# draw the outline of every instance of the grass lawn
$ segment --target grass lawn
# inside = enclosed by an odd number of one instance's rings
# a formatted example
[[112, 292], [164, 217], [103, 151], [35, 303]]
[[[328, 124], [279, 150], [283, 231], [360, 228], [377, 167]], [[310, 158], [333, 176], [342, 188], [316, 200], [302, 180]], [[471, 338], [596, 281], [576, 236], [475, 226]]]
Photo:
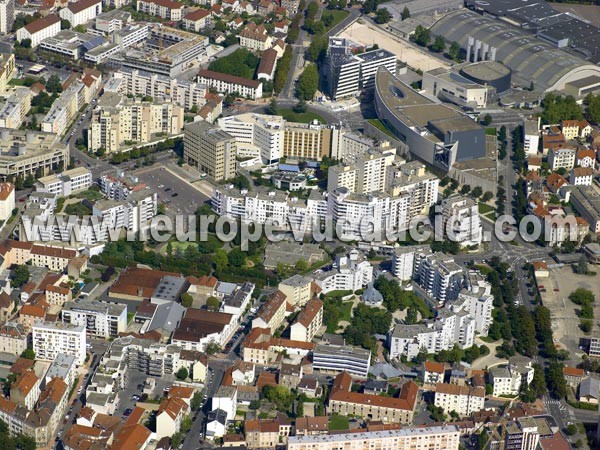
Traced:
[[478, 206], [478, 210], [479, 214], [486, 215], [487, 215], [491, 213], [493, 215], [495, 208], [485, 203], [479, 202]]
[[339, 310], [339, 317], [338, 322], [332, 326], [328, 326], [326, 332], [329, 333], [336, 333], [338, 325], [341, 321], [351, 322], [351, 313], [353, 304], [352, 300], [347, 302], [343, 302], [341, 307]]
[[127, 322], [129, 325], [133, 319], [135, 315], [135, 313], [133, 312], [129, 313], [127, 313]]
[[17, 86], [24, 86], [24, 84], [25, 78], [17, 79], [18, 78], [14, 78], [10, 80], [8, 84], [10, 85]]
[[77, 198], [83, 199], [87, 199], [91, 201], [95, 201], [104, 198], [104, 195], [99, 191], [93, 190], [89, 189], [91, 190], [86, 190], [73, 195]]
[[332, 23], [329, 27], [326, 28], [326, 32], [338, 24], [343, 20], [349, 15], [349, 11], [341, 10], [325, 10], [322, 15], [329, 14], [333, 15], [334, 19]]
[[296, 113], [291, 109], [278, 109], [278, 115], [281, 115], [285, 120], [293, 122], [305, 123], [309, 123], [316, 119], [321, 123], [326, 124], [326, 120], [319, 115], [315, 113], [308, 111], [304, 113]]
[[480, 339], [485, 342], [488, 343], [492, 343], [496, 342], [495, 340], [487, 336], [480, 336]]
[[[174, 254], [177, 249], [179, 249], [183, 252], [184, 251], [189, 247], [187, 246], [195, 246], [199, 245], [195, 242], [188, 242], [170, 241], [173, 251]], [[167, 251], [168, 243], [161, 248], [160, 253], [164, 255], [166, 255]]]
[[348, 417], [336, 414], [334, 414], [330, 417], [329, 426], [329, 430], [331, 431], [344, 430], [348, 430], [349, 428], [349, 421]]
[[65, 214], [72, 215], [76, 215], [80, 217], [86, 216], [92, 214], [92, 211], [87, 207], [81, 203], [73, 203], [75, 204], [70, 204], [66, 206], [65, 210]]
[[395, 139], [397, 139], [396, 138], [393, 133], [389, 130], [381, 120], [377, 119], [367, 119], [370, 124], [374, 126], [381, 131], [385, 133], [389, 136]]
[[491, 136], [496, 136], [497, 133], [496, 128], [490, 127], [485, 129], [485, 134]]

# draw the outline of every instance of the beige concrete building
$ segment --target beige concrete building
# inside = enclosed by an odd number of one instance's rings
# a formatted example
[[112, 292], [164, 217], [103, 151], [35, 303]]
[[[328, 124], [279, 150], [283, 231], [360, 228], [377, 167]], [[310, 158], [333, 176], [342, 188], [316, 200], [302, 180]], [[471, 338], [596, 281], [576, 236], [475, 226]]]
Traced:
[[6, 90], [9, 82], [14, 76], [16, 72], [15, 58], [13, 53], [2, 53], [0, 56], [0, 94], [3, 94]]
[[320, 160], [325, 156], [329, 156], [331, 148], [337, 146], [332, 142], [340, 138], [340, 130], [336, 128], [330, 127], [316, 123], [307, 124], [295, 123], [287, 123], [284, 132], [284, 137], [281, 157], [294, 157], [302, 159]]
[[0, 110], [0, 128], [19, 129], [31, 107], [31, 99], [33, 96], [33, 92], [28, 88], [16, 88], [11, 94]]
[[273, 333], [278, 329], [285, 319], [285, 314], [287, 307], [287, 298], [284, 293], [280, 291], [277, 291], [269, 296], [268, 300], [264, 303], [262, 305], [252, 323], [252, 328], [267, 328]]
[[0, 352], [10, 353], [16, 355], [20, 355], [23, 351], [27, 349], [27, 334], [23, 326], [14, 322], [7, 322], [0, 326]]
[[144, 13], [161, 17], [161, 18], [173, 21], [179, 21], [183, 18], [184, 4], [170, 0], [143, 0], [137, 2], [137, 10]]
[[244, 425], [247, 447], [260, 449], [265, 448], [274, 448], [280, 444], [285, 443], [292, 430], [292, 425], [290, 420], [286, 417], [280, 415], [275, 419], [262, 419], [246, 420]]
[[184, 134], [184, 161], [216, 181], [226, 180], [234, 177], [236, 172], [236, 141], [234, 137], [206, 122], [201, 121], [189, 124], [185, 127]]
[[323, 302], [317, 298], [313, 298], [305, 306], [297, 317], [295, 322], [291, 326], [290, 339], [300, 341], [310, 342], [321, 327], [323, 323]]
[[367, 450], [371, 449], [420, 450], [431, 449], [458, 450], [460, 441], [460, 434], [459, 427], [454, 425], [443, 425], [445, 426], [408, 428], [397, 430], [390, 430], [357, 432], [345, 434], [329, 434], [298, 436], [288, 438], [288, 450]]
[[312, 295], [312, 279], [297, 274], [280, 282], [277, 288], [286, 295], [288, 303], [289, 303], [293, 306], [302, 306], [309, 302]]
[[134, 99], [124, 97], [115, 93], [106, 93], [101, 99], [94, 112], [92, 123], [88, 132], [88, 150], [95, 151], [102, 148], [109, 153], [117, 151], [124, 145], [142, 144], [161, 139], [165, 135], [173, 135], [178, 134], [182, 131], [184, 123], [184, 111], [182, 107], [169, 102], [145, 102], [138, 98]]
[[437, 383], [434, 402], [436, 406], [443, 408], [448, 413], [454, 411], [461, 416], [469, 416], [473, 413], [484, 409], [485, 393], [485, 388], [480, 386], [476, 387], [455, 385], [457, 384]]

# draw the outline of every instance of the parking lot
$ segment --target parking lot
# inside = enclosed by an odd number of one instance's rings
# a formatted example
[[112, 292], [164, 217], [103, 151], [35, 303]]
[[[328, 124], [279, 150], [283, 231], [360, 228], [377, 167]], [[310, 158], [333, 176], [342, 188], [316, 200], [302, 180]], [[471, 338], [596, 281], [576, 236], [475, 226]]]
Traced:
[[209, 200], [207, 196], [203, 194], [197, 189], [182, 179], [176, 176], [164, 167], [155, 166], [147, 168], [143, 168], [134, 172], [140, 181], [149, 186], [153, 191], [157, 192], [159, 203], [164, 203], [167, 208], [167, 214], [171, 215], [180, 214], [192, 214], [205, 202]]
[[[134, 408], [140, 396], [142, 396], [144, 383], [148, 375], [136, 370], [129, 370], [127, 374], [127, 383], [125, 388], [119, 392], [119, 405], [115, 412], [114, 416], [123, 416], [126, 411], [129, 415]], [[148, 397], [149, 399], [162, 398], [165, 388], [172, 385], [175, 379], [174, 375], [166, 375], [162, 377], [154, 377], [156, 384], [156, 388]], [[133, 398], [134, 394], [139, 397]]]

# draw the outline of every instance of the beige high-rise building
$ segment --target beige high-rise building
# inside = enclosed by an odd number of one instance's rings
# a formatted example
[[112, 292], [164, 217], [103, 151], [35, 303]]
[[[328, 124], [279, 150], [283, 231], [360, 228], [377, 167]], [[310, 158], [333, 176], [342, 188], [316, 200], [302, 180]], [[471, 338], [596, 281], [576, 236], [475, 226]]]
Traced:
[[126, 98], [114, 93], [106, 93], [100, 101], [94, 113], [88, 135], [88, 149], [94, 151], [103, 148], [107, 153], [118, 151], [121, 146], [130, 143], [134, 145], [138, 143], [146, 143], [158, 138], [156, 134], [171, 135], [180, 133], [184, 124], [184, 108], [169, 102], [163, 102], [157, 103], [135, 99]]
[[236, 170], [236, 142], [235, 138], [226, 132], [203, 121], [187, 124], [184, 133], [184, 158], [185, 162], [196, 168], [196, 169], [217, 181], [226, 180], [235, 176]]
[[308, 124], [292, 123], [288, 122], [284, 131], [283, 151], [281, 156], [286, 157], [295, 157], [301, 159], [321, 160], [325, 156], [329, 156], [331, 152], [331, 148], [338, 144], [333, 145], [340, 139], [341, 129], [315, 123]]

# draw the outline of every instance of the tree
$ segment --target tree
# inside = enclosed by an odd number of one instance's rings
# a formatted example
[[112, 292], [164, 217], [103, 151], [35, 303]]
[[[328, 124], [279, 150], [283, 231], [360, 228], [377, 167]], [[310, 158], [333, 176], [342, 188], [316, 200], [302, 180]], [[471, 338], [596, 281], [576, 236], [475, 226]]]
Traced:
[[406, 323], [409, 324], [414, 324], [417, 322], [418, 318], [418, 310], [412, 306], [408, 308], [406, 318]]
[[31, 360], [35, 360], [35, 353], [33, 350], [33, 349], [28, 348], [22, 352], [21, 357]]
[[483, 195], [481, 199], [482, 202], [487, 202], [493, 198], [493, 193], [489, 191], [486, 191]]
[[589, 290], [582, 288], [578, 288], [569, 295], [569, 299], [574, 303], [578, 305], [582, 305], [588, 303], [593, 303], [595, 299], [593, 292]]
[[453, 41], [450, 46], [448, 53], [451, 59], [455, 60], [453, 61], [457, 61], [459, 60], [460, 52], [460, 46], [457, 41]]
[[588, 121], [595, 123], [600, 123], [600, 95], [595, 95], [590, 93], [586, 96], [584, 100], [585, 110], [585, 114]]
[[446, 44], [444, 38], [441, 36], [436, 36], [435, 40], [431, 46], [431, 50], [437, 53], [441, 53], [445, 50]]
[[303, 100], [299, 100], [299, 102], [293, 106], [293, 111], [297, 113], [305, 113], [307, 110], [307, 106], [305, 101]]
[[302, 272], [306, 271], [309, 267], [307, 262], [303, 259], [300, 259], [296, 262], [295, 267], [296, 271], [301, 272]]
[[328, 40], [327, 36], [322, 35], [320, 36], [315, 36], [312, 40], [306, 52], [306, 59], [312, 62], [322, 61], [325, 57], [327, 52], [328, 46]]
[[193, 297], [188, 293], [182, 293], [181, 296], [181, 305], [187, 308], [189, 308], [192, 306], [193, 302]]
[[177, 432], [171, 436], [171, 443], [172, 447], [176, 449], [180, 447], [182, 443], [184, 438], [183, 433], [179, 432]]
[[574, 424], [572, 423], [568, 425], [566, 429], [566, 433], [571, 436], [577, 434], [578, 430], [577, 426]]
[[487, 126], [491, 124], [493, 119], [492, 119], [491, 115], [487, 114], [483, 117], [482, 122], [485, 126]]
[[234, 248], [229, 252], [228, 256], [228, 260], [229, 264], [233, 266], [240, 267], [244, 266], [246, 263], [246, 254], [238, 248]]
[[28, 266], [24, 265], [20, 265], [15, 268], [13, 274], [13, 278], [11, 282], [11, 286], [15, 288], [19, 288], [28, 282], [30, 274], [29, 271]]
[[401, 20], [403, 21], [409, 18], [410, 18], [410, 12], [407, 6], [405, 6], [401, 14]]
[[188, 371], [185, 367], [181, 367], [177, 372], [176, 375], [177, 379], [182, 380], [182, 381], [187, 379], [188, 377]]
[[471, 186], [469, 185], [464, 185], [461, 187], [460, 194], [464, 195], [468, 194], [471, 190]]
[[477, 438], [477, 443], [476, 450], [484, 450], [489, 439], [489, 436], [486, 428], [484, 427], [480, 433]]
[[219, 311], [221, 303], [217, 297], [212, 296], [207, 299], [206, 304], [208, 310], [211, 311]]
[[32, 45], [31, 39], [27, 38], [26, 39], [22, 39], [20, 42], [20, 46], [24, 48], [31, 48], [31, 43]]
[[278, 113], [278, 105], [277, 101], [275, 97], [273, 97], [270, 101], [269, 105], [266, 109], [266, 113], [269, 115], [277, 115]]
[[549, 367], [547, 377], [547, 382], [548, 390], [552, 393], [554, 397], [559, 398], [564, 398], [566, 395], [566, 383], [563, 372], [563, 364], [558, 362], [552, 362]]
[[385, 8], [379, 8], [376, 12], [375, 18], [374, 21], [379, 24], [383, 24], [388, 22], [390, 21], [392, 17], [389, 11]]
[[429, 29], [426, 28], [421, 25], [417, 25], [417, 26], [413, 35], [412, 38], [414, 42], [423, 47], [428, 45], [430, 41], [431, 38]]
[[483, 192], [481, 187], [480, 186], [476, 186], [472, 189], [471, 194], [472, 196], [476, 198], [479, 198], [482, 194]]
[[60, 20], [61, 30], [69, 29], [71, 28], [71, 24], [68, 20], [64, 19]]
[[263, 387], [263, 394], [265, 398], [275, 404], [277, 410], [281, 412], [286, 412], [290, 410], [294, 400], [295, 396], [287, 387], [279, 385], [277, 386], [272, 386], [268, 385]]
[[191, 429], [192, 425], [192, 420], [190, 416], [188, 415], [184, 417], [181, 423], [180, 430], [182, 433], [186, 433]]
[[193, 395], [193, 396], [190, 402], [190, 408], [194, 411], [200, 409], [202, 402], [202, 395], [200, 392], [196, 391]]
[[212, 257], [212, 261], [214, 265], [217, 272], [219, 272], [223, 271], [226, 267], [228, 263], [228, 256], [226, 252], [222, 249], [221, 248], [216, 250], [216, 251]]
[[86, 26], [82, 25], [78, 25], [72, 29], [74, 29], [74, 31], [81, 33], [86, 33], [87, 31], [87, 30]]
[[220, 352], [221, 351], [221, 347], [216, 343], [214, 342], [209, 342], [206, 346], [205, 348], [205, 352], [209, 355], [213, 355]]
[[297, 95], [299, 99], [307, 101], [311, 101], [314, 97], [318, 89], [319, 83], [319, 77], [318, 70], [316, 64], [312, 63], [308, 65], [300, 76], [298, 82]]

